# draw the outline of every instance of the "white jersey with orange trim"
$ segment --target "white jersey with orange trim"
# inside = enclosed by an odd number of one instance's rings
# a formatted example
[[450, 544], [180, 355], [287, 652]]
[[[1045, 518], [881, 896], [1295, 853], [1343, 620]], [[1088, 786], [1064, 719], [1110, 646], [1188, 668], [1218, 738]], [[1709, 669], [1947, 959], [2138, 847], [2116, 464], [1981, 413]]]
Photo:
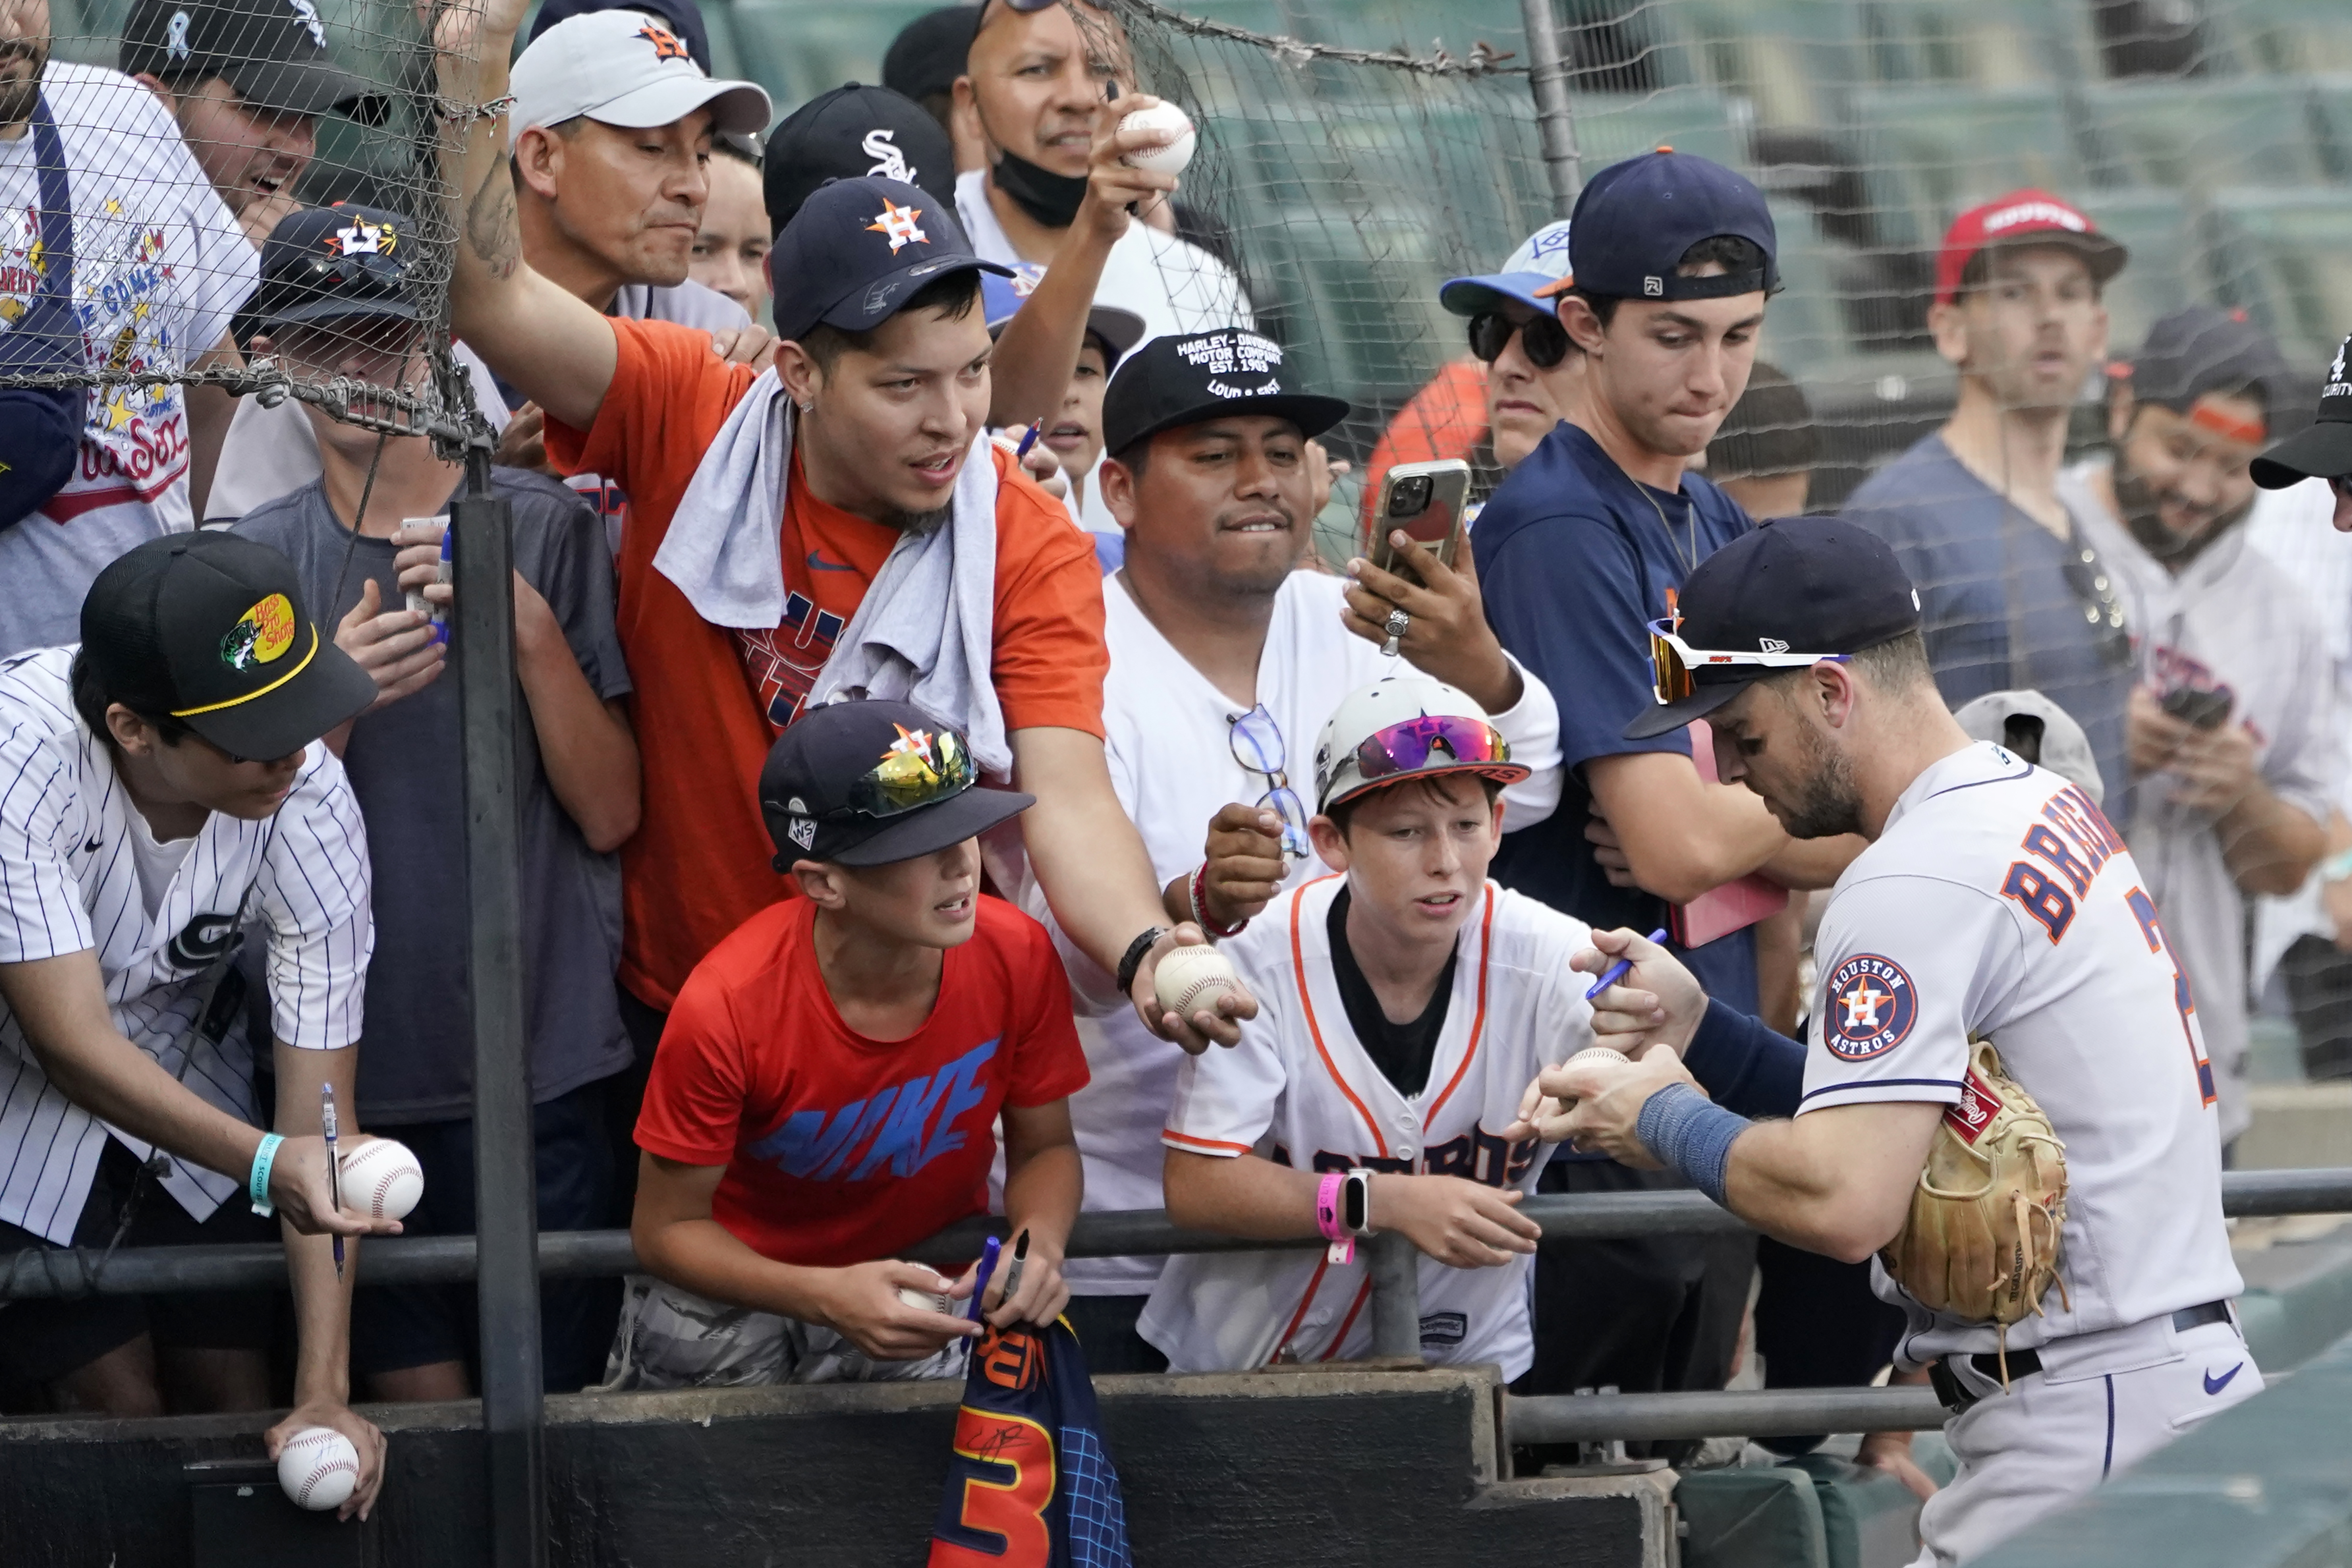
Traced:
[[[1527, 1086], [1540, 1070], [1592, 1044], [1586, 976], [1569, 968], [1569, 958], [1591, 942], [1587, 925], [1492, 882], [1460, 933], [1449, 1005], [1423, 1092], [1408, 1098], [1390, 1083], [1353, 1035], [1333, 970], [1328, 920], [1343, 879], [1327, 876], [1281, 896], [1239, 936], [1220, 945], [1261, 1005], [1237, 1047], [1184, 1059], [1163, 1142], [1169, 1148], [1207, 1155], [1254, 1155], [1323, 1173], [1353, 1169], [1454, 1175], [1530, 1192], [1545, 1161], [1538, 1141], [1504, 1142]], [[1138, 1326], [1177, 1371], [1241, 1370], [1279, 1361], [1345, 1360], [1370, 1353], [1368, 1253], [1360, 1247], [1351, 1264], [1331, 1265], [1321, 1249], [1178, 1256], [1169, 1261]], [[1499, 1363], [1507, 1379], [1524, 1373], [1532, 1358], [1528, 1297], [1531, 1256], [1496, 1268], [1462, 1270], [1423, 1258], [1419, 1271], [1422, 1353], [1433, 1363]]]
[[[1815, 942], [1819, 993], [1799, 1114], [1859, 1102], [1941, 1101], [1958, 1131], [1982, 1125], [1981, 1087], [1968, 1082], [1970, 1041], [1990, 1039], [2009, 1073], [2038, 1100], [2064, 1145], [2068, 1188], [2056, 1289], [2006, 1336], [2010, 1351], [2111, 1331], [2234, 1297], [2242, 1290], [2220, 1208], [2221, 1153], [2214, 1079], [2188, 982], [2125, 839], [2079, 788], [1991, 743], [1976, 743], [1929, 766], [1899, 798], [1882, 835], [1838, 879]], [[1879, 1294], [1911, 1314], [1900, 1353], [1908, 1362], [1998, 1348], [1995, 1328], [1927, 1310], [1874, 1268]]]

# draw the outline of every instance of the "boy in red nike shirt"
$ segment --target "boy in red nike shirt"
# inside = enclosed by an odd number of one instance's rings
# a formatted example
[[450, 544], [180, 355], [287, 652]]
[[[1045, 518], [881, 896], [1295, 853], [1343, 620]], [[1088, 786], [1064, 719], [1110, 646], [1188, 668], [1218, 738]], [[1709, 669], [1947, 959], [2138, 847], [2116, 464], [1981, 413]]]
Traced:
[[648, 1273], [631, 1278], [605, 1387], [655, 1388], [960, 1376], [973, 1321], [906, 1303], [902, 1288], [970, 1298], [971, 1271], [949, 1289], [931, 1270], [888, 1257], [957, 1220], [985, 1212], [997, 1116], [1005, 1123], [1007, 1221], [1031, 1241], [1017, 1294], [988, 1303], [991, 1323], [1050, 1322], [1068, 1300], [1060, 1265], [1082, 1186], [1066, 1098], [1087, 1081], [1062, 967], [1044, 927], [979, 889], [978, 833], [1027, 807], [1030, 795], [972, 787], [977, 773], [961, 736], [905, 702], [840, 703], [805, 715], [775, 742], [761, 775], [759, 800], [785, 870], [805, 897], [780, 901], [749, 920], [702, 960], [685, 984], [659, 1046], [635, 1135], [643, 1153], [631, 1236]]

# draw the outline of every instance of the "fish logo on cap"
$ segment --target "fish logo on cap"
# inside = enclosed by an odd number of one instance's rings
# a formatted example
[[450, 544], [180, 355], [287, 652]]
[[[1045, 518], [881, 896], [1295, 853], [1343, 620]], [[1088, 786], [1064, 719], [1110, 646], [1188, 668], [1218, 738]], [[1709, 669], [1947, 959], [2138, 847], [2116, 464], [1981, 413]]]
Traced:
[[223, 662], [235, 670], [245, 671], [271, 662], [287, 653], [295, 637], [295, 616], [289, 601], [284, 594], [273, 594], [249, 607], [222, 639], [220, 652]]

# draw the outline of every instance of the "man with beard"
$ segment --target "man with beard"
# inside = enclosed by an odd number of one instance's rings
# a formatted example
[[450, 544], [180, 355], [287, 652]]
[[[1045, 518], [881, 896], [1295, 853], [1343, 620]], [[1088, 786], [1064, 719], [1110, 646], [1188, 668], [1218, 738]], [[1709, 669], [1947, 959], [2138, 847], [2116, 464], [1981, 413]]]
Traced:
[[2125, 759], [2125, 708], [2132, 677], [2123, 612], [2109, 570], [2083, 535], [2084, 522], [2057, 491], [2070, 412], [2106, 353], [2108, 322], [2101, 290], [2124, 268], [2128, 253], [2067, 203], [2042, 190], [2021, 189], [1959, 215], [1947, 232], [1937, 261], [1937, 293], [1927, 320], [1940, 355], [1958, 370], [1958, 399], [1951, 419], [1860, 486], [1843, 510], [1888, 540], [1922, 596], [1925, 640], [1940, 690], [1954, 708], [1997, 689], [2040, 689], [2060, 704], [2089, 734], [2110, 801], [2124, 815], [2130, 782]]
[[[1551, 693], [1505, 652], [1486, 622], [1466, 542], [1454, 569], [1430, 561], [1426, 586], [1355, 561], [1355, 581], [1294, 569], [1316, 510], [1308, 442], [1346, 416], [1346, 402], [1284, 385], [1283, 350], [1254, 332], [1230, 331], [1155, 340], [1122, 363], [1103, 399], [1103, 499], [1125, 532], [1125, 563], [1101, 587], [1111, 666], [1103, 689], [1108, 763], [1120, 803], [1139, 828], [1171, 921], [1195, 921], [1215, 937], [1234, 936], [1280, 892], [1328, 873], [1309, 847], [1309, 813], [1298, 794], [1315, 776], [1314, 740], [1350, 692], [1413, 668], [1474, 697], [1529, 775], [1504, 790], [1504, 832], [1544, 820], [1559, 801], [1557, 714]], [[1118, 1012], [1080, 1027], [1094, 1076], [1070, 1100], [1091, 1210], [1162, 1207], [1160, 1141], [1183, 1058]], [[1164, 1260], [1153, 1256], [1071, 1262], [1072, 1313], [1096, 1371], [1160, 1370], [1166, 1361], [1133, 1331]], [[1383, 650], [1386, 618], [1401, 606], [1411, 620], [1395, 653]]]
[[630, 703], [644, 766], [642, 825], [624, 847], [623, 1012], [646, 1064], [687, 973], [731, 931], [797, 886], [778, 869], [756, 791], [773, 739], [810, 707], [856, 695], [910, 700], [961, 731], [982, 770], [1036, 797], [1015, 840], [990, 843], [997, 888], [1013, 894], [1033, 872], [1059, 922], [1088, 960], [1087, 982], [1133, 999], [1147, 1026], [1194, 1048], [1234, 1038], [1255, 1004], [1235, 995], [1186, 1021], [1156, 1007], [1151, 975], [1175, 938], [1150, 861], [1112, 787], [1102, 748], [1102, 580], [1088, 540], [986, 435], [991, 346], [977, 293], [982, 270], [952, 215], [918, 187], [869, 175], [820, 188], [777, 236], [769, 262], [779, 348], [767, 372], [719, 362], [702, 334], [667, 323], [606, 318], [532, 268], [522, 256], [502, 107], [509, 47], [526, 0], [492, 0], [480, 11], [444, 11], [436, 35], [443, 95], [482, 114], [447, 120], [443, 158], [458, 230], [450, 303], [454, 329], [547, 411], [550, 454], [561, 467], [608, 474], [633, 498], [618, 562], [618, 630], [635, 687]]
[[2225, 1144], [2248, 1125], [2245, 898], [2294, 893], [2320, 856], [2341, 763], [2325, 630], [2302, 588], [2250, 543], [2243, 526], [2256, 494], [2249, 466], [2263, 448], [2291, 374], [2269, 337], [2242, 316], [2199, 306], [2161, 320], [2109, 395], [2113, 458], [2089, 460], [2063, 473], [2059, 491], [2121, 584], [2140, 678], [2130, 690], [2127, 726], [2131, 771], [2140, 788], [2125, 828], [2191, 984], [2219, 1085]]
[[[1600, 933], [1575, 966], [1597, 973], [1621, 954], [1635, 967], [1596, 1002], [1595, 1039], [1637, 1059], [1583, 1058], [1540, 1074], [1511, 1139], [1533, 1133], [1678, 1171], [1738, 1216], [1788, 1244], [1859, 1263], [1905, 1237], [1906, 1279], [1876, 1268], [1877, 1292], [1909, 1314], [1898, 1363], [1927, 1370], [1947, 1407], [1958, 1477], [1924, 1504], [1917, 1568], [1969, 1561], [2262, 1387], [2230, 1305], [2242, 1288], [2221, 1212], [2215, 1097], [2189, 989], [2147, 894], [2147, 872], [2080, 788], [1990, 742], [1971, 742], [1936, 691], [1912, 587], [1889, 547], [1851, 521], [1810, 517], [1776, 522], [1717, 552], [1686, 583], [1680, 629], [1653, 660], [1660, 700], [1627, 728], [1634, 738], [1710, 719], [1720, 777], [1747, 784], [1793, 837], [1857, 834], [1871, 841], [1837, 883], [1815, 942], [1822, 988], [1808, 1048], [1714, 1000], [1664, 950], [1626, 931]], [[2002, 1107], [1989, 1079], [2003, 1072], [2032, 1095], [2063, 1147], [2064, 1189], [2054, 1277], [2016, 1282], [2036, 1309], [2006, 1327], [1922, 1300], [1946, 1299], [1933, 1266], [1946, 1262], [1963, 1301], [1980, 1275], [1906, 1232], [1934, 1144], [1969, 1146]]]

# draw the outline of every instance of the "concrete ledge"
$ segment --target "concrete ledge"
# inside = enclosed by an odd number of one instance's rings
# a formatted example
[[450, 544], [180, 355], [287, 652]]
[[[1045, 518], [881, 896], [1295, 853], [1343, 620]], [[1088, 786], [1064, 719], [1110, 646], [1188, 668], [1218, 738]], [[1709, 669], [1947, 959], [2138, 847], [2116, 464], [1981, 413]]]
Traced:
[[2337, 1166], [2352, 1163], [2352, 1079], [2314, 1083], [2255, 1084], [2247, 1092], [2253, 1121], [2236, 1145], [2236, 1163], [2240, 1169], [2287, 1169]]
[[[1489, 1552], [1575, 1562], [1582, 1568], [1658, 1568], [1666, 1559], [1665, 1504], [1654, 1489], [1498, 1480], [1498, 1379], [1493, 1368], [1406, 1371], [1338, 1367], [1273, 1373], [1098, 1379], [1105, 1435], [1119, 1465], [1138, 1568], [1469, 1561]], [[546, 1447], [554, 1563], [568, 1568], [744, 1568], [786, 1562], [823, 1562], [830, 1568], [922, 1563], [943, 1488], [960, 1382], [551, 1397]], [[0, 1563], [9, 1568], [210, 1568], [470, 1563], [478, 1558], [487, 1525], [478, 1404], [367, 1407], [390, 1436], [390, 1473], [379, 1513], [362, 1528], [299, 1513], [279, 1497], [260, 1459], [268, 1415], [134, 1422], [44, 1420], [0, 1422]], [[204, 1479], [231, 1487], [242, 1531], [215, 1557], [194, 1545], [191, 1463], [232, 1462]]]

